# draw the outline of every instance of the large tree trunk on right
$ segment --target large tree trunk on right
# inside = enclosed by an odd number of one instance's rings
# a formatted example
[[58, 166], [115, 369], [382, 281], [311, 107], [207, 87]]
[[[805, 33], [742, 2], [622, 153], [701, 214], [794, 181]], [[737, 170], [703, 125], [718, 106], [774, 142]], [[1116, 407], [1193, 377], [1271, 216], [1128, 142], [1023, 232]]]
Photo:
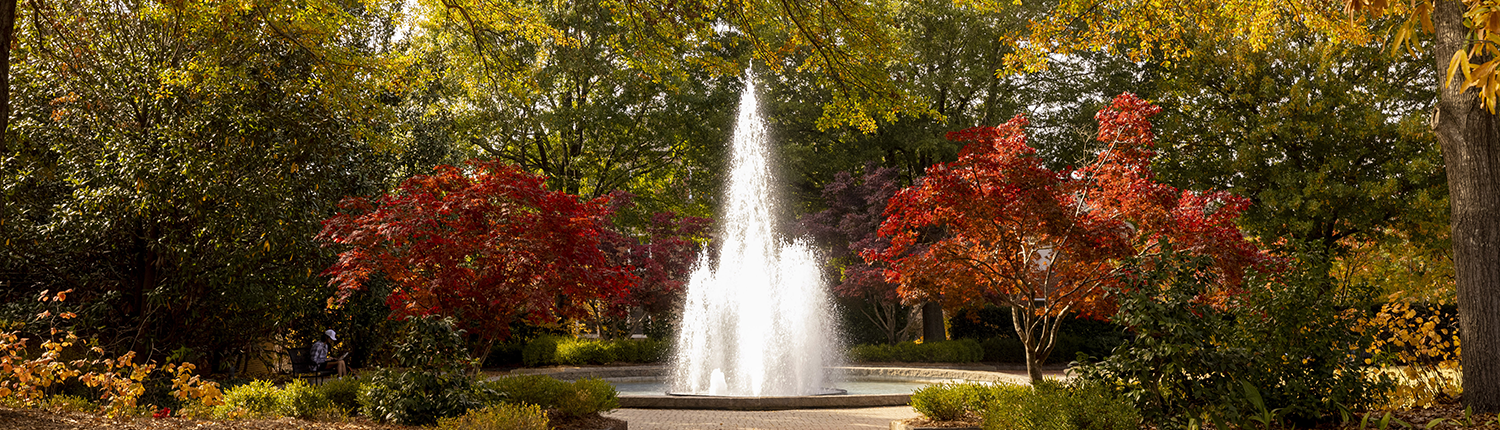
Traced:
[[9, 49], [14, 39], [14, 29], [17, 0], [0, 0], [0, 154], [8, 153], [8, 141], [6, 135], [10, 113], [9, 94], [9, 75], [11, 59]]
[[923, 342], [934, 342], [946, 340], [946, 332], [943, 317], [943, 312], [941, 304], [935, 301], [924, 302], [922, 309], [923, 323]]
[[[1500, 118], [1485, 109], [1475, 91], [1460, 91], [1463, 76], [1459, 73], [1452, 86], [1441, 88], [1433, 122], [1444, 159], [1450, 196], [1452, 241], [1462, 346], [1461, 352], [1463, 401], [1476, 412], [1493, 413], [1500, 412]], [[1434, 50], [1438, 71], [1446, 71], [1449, 60], [1457, 50], [1466, 49], [1468, 30], [1462, 21], [1463, 5], [1457, 0], [1437, 1], [1432, 17], [1436, 32]]]

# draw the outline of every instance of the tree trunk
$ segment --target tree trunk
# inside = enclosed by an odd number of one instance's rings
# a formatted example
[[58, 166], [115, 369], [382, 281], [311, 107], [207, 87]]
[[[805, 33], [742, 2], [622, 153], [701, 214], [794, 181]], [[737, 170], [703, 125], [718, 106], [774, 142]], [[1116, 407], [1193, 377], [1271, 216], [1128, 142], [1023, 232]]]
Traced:
[[941, 304], [935, 301], [929, 301], [924, 303], [922, 308], [923, 326], [923, 342], [934, 342], [946, 340], [946, 331], [944, 326], [942, 309]]
[[[1491, 413], [1500, 412], [1500, 118], [1486, 110], [1474, 91], [1460, 92], [1463, 76], [1459, 75], [1449, 87], [1441, 88], [1432, 126], [1437, 135], [1444, 159], [1450, 196], [1452, 241], [1462, 345], [1461, 363], [1462, 368], [1463, 402], [1476, 412]], [[1457, 0], [1437, 1], [1432, 15], [1436, 36], [1434, 51], [1437, 69], [1446, 72], [1449, 60], [1456, 51], [1467, 47], [1468, 30], [1462, 21], [1464, 6]]]
[[1031, 310], [1018, 306], [1011, 306], [1011, 316], [1014, 328], [1023, 345], [1028, 376], [1033, 384], [1043, 380], [1042, 367], [1046, 358], [1043, 350], [1045, 333], [1036, 333], [1037, 327], [1046, 327], [1045, 323], [1041, 325], [1035, 324], [1035, 317]]
[[0, 52], [0, 74], [0, 154], [8, 153], [8, 141], [6, 134], [10, 114], [9, 95], [10, 46], [14, 38], [14, 30], [16, 6], [16, 0], [0, 0]]

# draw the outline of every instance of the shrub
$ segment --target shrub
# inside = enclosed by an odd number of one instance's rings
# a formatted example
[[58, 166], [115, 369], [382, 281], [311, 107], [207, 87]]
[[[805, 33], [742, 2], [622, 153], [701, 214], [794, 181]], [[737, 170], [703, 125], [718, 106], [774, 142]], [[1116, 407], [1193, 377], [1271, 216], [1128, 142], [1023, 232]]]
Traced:
[[929, 419], [941, 421], [956, 421], [967, 417], [970, 411], [967, 393], [956, 384], [943, 383], [927, 386], [912, 393], [910, 400], [911, 406]]
[[615, 362], [644, 363], [660, 362], [666, 355], [670, 345], [665, 341], [654, 339], [633, 340], [629, 339], [601, 340], [572, 338], [553, 336], [542, 336], [527, 344], [522, 351], [523, 363], [528, 366], [539, 366], [559, 364], [577, 365], [590, 364], [607, 364]]
[[224, 393], [224, 404], [214, 409], [214, 415], [221, 418], [252, 417], [272, 417], [280, 415], [280, 390], [267, 380], [258, 380], [234, 387]]
[[337, 417], [343, 415], [335, 404], [327, 398], [319, 388], [308, 384], [305, 380], [296, 379], [282, 387], [277, 396], [277, 410], [280, 415], [305, 419], [317, 417]]
[[434, 423], [440, 418], [458, 416], [481, 404], [482, 396], [477, 392], [473, 380], [461, 372], [405, 371], [380, 369], [371, 373], [368, 383], [363, 386], [358, 398], [363, 414], [373, 419], [410, 425], [426, 425]]
[[1218, 301], [1204, 299], [1225, 294], [1215, 289], [1218, 280], [1200, 270], [1202, 262], [1168, 257], [1154, 263], [1155, 270], [1140, 270], [1144, 275], [1116, 294], [1120, 309], [1115, 318], [1118, 323], [1132, 327], [1135, 335], [1102, 361], [1074, 367], [1080, 378], [1113, 387], [1134, 400], [1141, 414], [1160, 426], [1189, 426], [1211, 418], [1240, 424], [1260, 409], [1244, 386], [1254, 387], [1265, 408], [1300, 422], [1331, 418], [1342, 408], [1358, 409], [1372, 404], [1389, 383], [1368, 379], [1350, 354], [1370, 341], [1353, 330], [1361, 298], [1369, 298], [1371, 289], [1350, 287], [1338, 291], [1326, 280], [1326, 267], [1314, 265], [1299, 271], [1269, 275], [1252, 274], [1244, 281], [1243, 292]]
[[619, 407], [617, 395], [614, 386], [600, 379], [584, 379], [569, 383], [544, 375], [522, 375], [495, 379], [480, 384], [484, 389], [494, 391], [505, 398], [506, 402], [536, 405], [545, 409], [554, 409], [565, 416], [578, 416], [612, 410]]
[[519, 375], [499, 378], [482, 383], [486, 387], [504, 395], [508, 402], [523, 403], [537, 405], [547, 408], [551, 406], [560, 393], [568, 388], [567, 383], [545, 375]]
[[359, 393], [362, 387], [362, 382], [355, 378], [341, 378], [327, 381], [318, 387], [318, 391], [334, 406], [340, 409], [344, 415], [353, 414], [360, 406], [358, 401]]
[[563, 337], [553, 336], [541, 336], [529, 343], [523, 348], [522, 353], [523, 364], [529, 367], [556, 364], [557, 362], [556, 356], [558, 347], [558, 343], [562, 341]]
[[438, 419], [437, 428], [441, 430], [546, 430], [548, 426], [548, 418], [541, 408], [535, 405], [496, 404], [480, 409], [473, 410], [461, 416]]
[[922, 343], [904, 342], [893, 345], [860, 345], [851, 349], [850, 355], [855, 361], [870, 362], [950, 362], [954, 363], [977, 362], [984, 358], [985, 349], [979, 342], [969, 339]]
[[86, 398], [70, 395], [54, 395], [46, 398], [41, 404], [42, 408], [59, 412], [82, 412], [91, 413], [96, 412], [100, 409], [99, 405], [93, 403]]
[[450, 318], [429, 317], [409, 318], [404, 335], [397, 341], [393, 355], [407, 370], [380, 369], [373, 372], [358, 397], [363, 414], [373, 419], [411, 425], [426, 425], [435, 423], [439, 418], [458, 416], [481, 404], [484, 395], [476, 389], [475, 380], [464, 373], [474, 364], [463, 345], [464, 331], [454, 329], [454, 321]]
[[619, 407], [617, 395], [614, 386], [600, 379], [589, 378], [573, 382], [555, 401], [555, 406], [559, 413], [565, 416], [574, 417], [613, 410]]
[[584, 340], [565, 340], [557, 344], [557, 349], [555, 356], [557, 363], [571, 365], [594, 364], [605, 364], [617, 361], [616, 349], [608, 342]]
[[1098, 384], [1064, 384], [1054, 380], [1047, 380], [1035, 384], [1031, 387], [1019, 386], [1009, 386], [991, 391], [996, 395], [985, 405], [984, 426], [985, 430], [1132, 430], [1139, 427], [1140, 417], [1128, 401]]
[[1021, 363], [1025, 363], [1025, 354], [1024, 347], [1020, 339], [1013, 337], [996, 337], [984, 340], [981, 344], [984, 353], [984, 361], [990, 362]]
[[1372, 343], [1367, 351], [1370, 355], [1363, 363], [1381, 366], [1378, 370], [1371, 370], [1371, 377], [1387, 377], [1394, 383], [1380, 409], [1397, 410], [1424, 408], [1459, 398], [1462, 393], [1461, 376], [1458, 349], [1460, 343], [1456, 314], [1435, 306], [1397, 302], [1384, 304], [1372, 317], [1362, 319], [1357, 327], [1357, 331], [1373, 335]]

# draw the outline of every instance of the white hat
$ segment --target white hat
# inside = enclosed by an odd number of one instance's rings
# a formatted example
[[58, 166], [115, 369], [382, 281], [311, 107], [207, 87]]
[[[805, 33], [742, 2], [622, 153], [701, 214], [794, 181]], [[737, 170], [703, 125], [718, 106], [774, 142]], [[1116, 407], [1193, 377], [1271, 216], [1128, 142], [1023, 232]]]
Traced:
[[324, 332], [326, 336], [327, 336], [332, 340], [336, 341], [339, 339], [337, 339], [335, 331], [331, 329], [329, 329]]

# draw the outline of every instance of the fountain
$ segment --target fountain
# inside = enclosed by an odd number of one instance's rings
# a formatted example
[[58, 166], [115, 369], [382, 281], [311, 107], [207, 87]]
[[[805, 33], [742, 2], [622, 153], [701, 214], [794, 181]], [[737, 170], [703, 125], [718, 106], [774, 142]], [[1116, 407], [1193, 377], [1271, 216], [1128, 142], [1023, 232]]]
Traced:
[[516, 369], [513, 374], [546, 374], [565, 380], [600, 377], [616, 386], [621, 408], [760, 410], [867, 407], [907, 405], [912, 391], [930, 383], [964, 381], [1027, 383], [1027, 377], [980, 370], [889, 367], [837, 367], [839, 346], [833, 337], [832, 310], [816, 254], [807, 243], [780, 236], [766, 125], [760, 114], [752, 75], [748, 70], [733, 137], [732, 163], [717, 243], [720, 252], [714, 262], [705, 253], [690, 277], [675, 354], [667, 368], [654, 366], [553, 369]]
[[718, 239], [719, 253], [715, 262], [705, 253], [690, 278], [670, 381], [673, 394], [752, 397], [791, 396], [842, 393], [825, 387], [824, 367], [833, 363], [837, 348], [832, 336], [830, 302], [815, 252], [807, 242], [787, 239], [780, 234], [768, 138], [754, 86], [754, 76], [748, 69], [732, 140], [732, 162]]

